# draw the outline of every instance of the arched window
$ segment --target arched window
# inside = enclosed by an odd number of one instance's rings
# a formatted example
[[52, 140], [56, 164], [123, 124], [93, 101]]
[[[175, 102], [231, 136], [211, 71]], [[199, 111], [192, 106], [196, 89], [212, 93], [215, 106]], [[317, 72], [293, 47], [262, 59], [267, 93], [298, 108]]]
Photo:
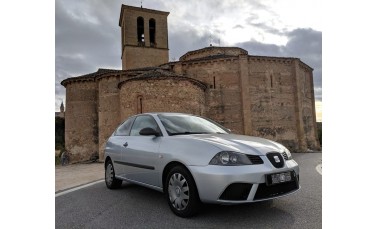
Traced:
[[144, 19], [142, 17], [138, 17], [137, 20], [137, 31], [138, 45], [140, 46], [144, 46], [145, 42], [144, 44]]
[[143, 98], [140, 94], [137, 98], [137, 111], [138, 115], [139, 113], [143, 113]]
[[156, 41], [155, 37], [156, 29], [156, 24], [155, 19], [150, 19], [149, 22], [149, 27], [150, 43], [150, 47], [156, 47]]

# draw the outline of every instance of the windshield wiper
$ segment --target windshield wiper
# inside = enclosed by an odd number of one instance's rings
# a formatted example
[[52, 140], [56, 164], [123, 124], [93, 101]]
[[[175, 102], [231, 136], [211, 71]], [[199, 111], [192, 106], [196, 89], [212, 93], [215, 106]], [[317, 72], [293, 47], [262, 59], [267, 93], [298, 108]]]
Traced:
[[208, 132], [190, 132], [186, 131], [186, 132], [170, 133], [171, 136], [176, 135], [183, 135], [198, 134], [211, 134]]

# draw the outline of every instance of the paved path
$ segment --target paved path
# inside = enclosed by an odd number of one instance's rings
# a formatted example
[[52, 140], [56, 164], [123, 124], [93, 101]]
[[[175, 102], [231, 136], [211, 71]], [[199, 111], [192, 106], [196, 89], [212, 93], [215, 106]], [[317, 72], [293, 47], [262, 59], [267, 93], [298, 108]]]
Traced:
[[69, 189], [80, 185], [85, 184], [102, 179], [104, 179], [104, 167], [103, 163], [92, 163], [88, 164], [76, 164], [64, 166], [59, 166], [61, 165], [55, 167], [55, 193], [59, 192], [63, 190]]

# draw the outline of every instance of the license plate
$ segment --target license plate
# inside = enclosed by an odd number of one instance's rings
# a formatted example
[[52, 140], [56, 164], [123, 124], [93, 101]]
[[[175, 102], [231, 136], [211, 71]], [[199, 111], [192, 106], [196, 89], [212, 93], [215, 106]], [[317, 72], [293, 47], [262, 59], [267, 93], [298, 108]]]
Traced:
[[273, 185], [286, 182], [292, 181], [293, 178], [292, 177], [291, 172], [285, 172], [281, 173], [271, 174], [267, 175], [267, 184], [269, 185]]

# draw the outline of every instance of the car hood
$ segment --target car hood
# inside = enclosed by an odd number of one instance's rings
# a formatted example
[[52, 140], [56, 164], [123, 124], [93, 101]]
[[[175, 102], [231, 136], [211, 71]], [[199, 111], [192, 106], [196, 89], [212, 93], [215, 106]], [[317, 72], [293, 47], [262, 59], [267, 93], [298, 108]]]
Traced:
[[269, 152], [275, 151], [276, 152], [284, 152], [284, 147], [280, 144], [276, 142], [270, 140], [257, 137], [247, 136], [243, 135], [229, 134], [194, 134], [192, 135], [184, 135], [176, 136], [174, 137], [185, 138], [205, 142], [209, 143], [223, 150], [234, 151], [254, 155], [265, 155]]

